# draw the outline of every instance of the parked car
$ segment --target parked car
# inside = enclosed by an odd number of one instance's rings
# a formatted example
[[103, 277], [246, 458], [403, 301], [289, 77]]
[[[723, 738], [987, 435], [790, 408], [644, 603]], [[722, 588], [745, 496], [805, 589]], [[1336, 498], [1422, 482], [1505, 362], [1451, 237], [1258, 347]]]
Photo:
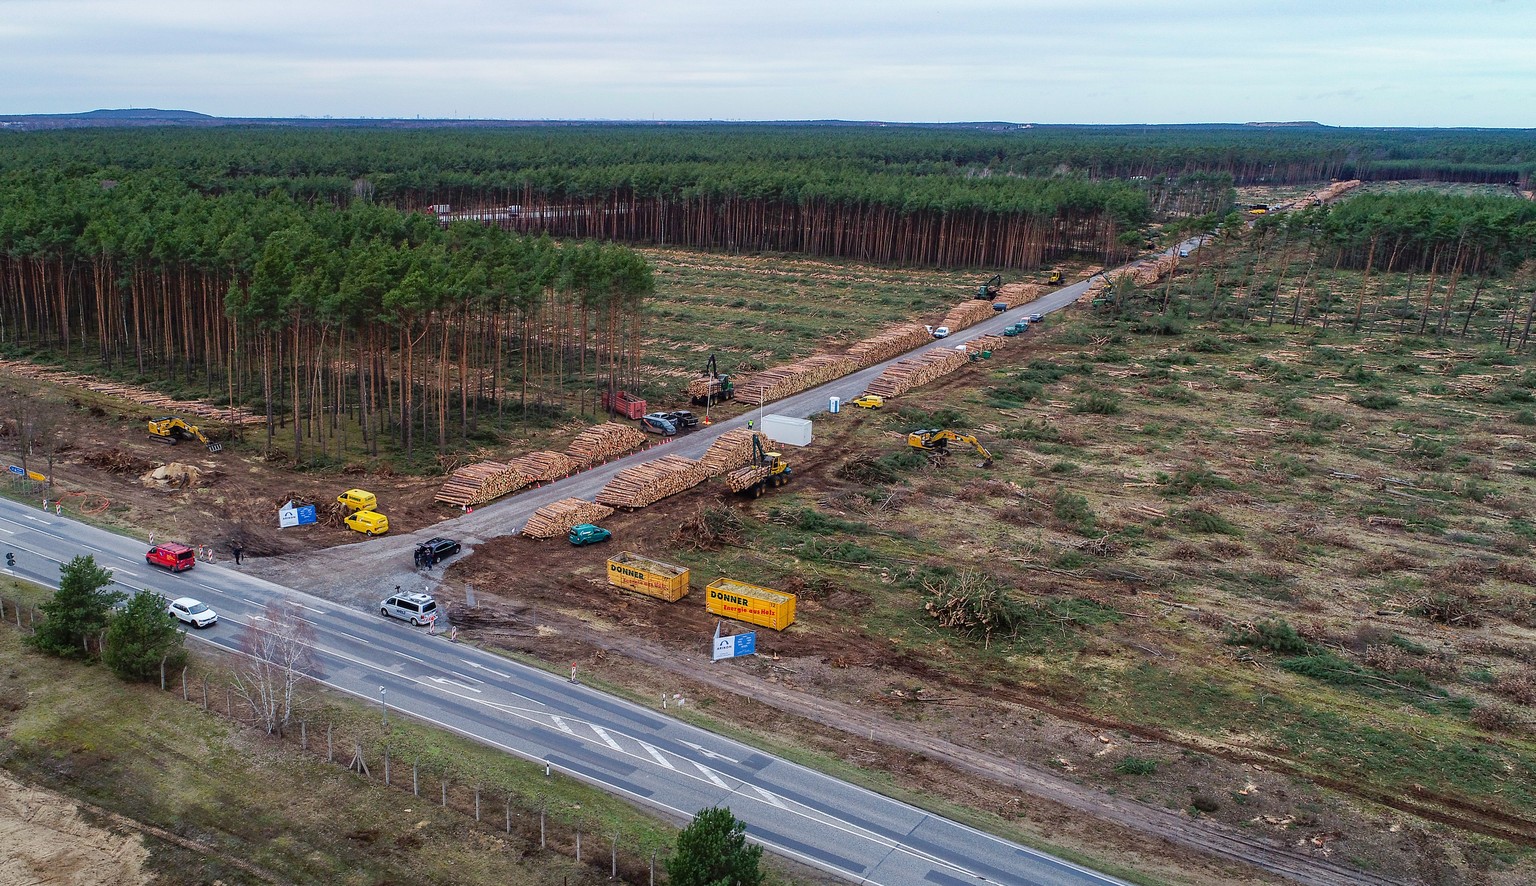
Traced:
[[852, 399], [848, 402], [852, 405], [864, 408], [873, 409], [882, 408], [884, 403], [883, 399], [880, 395], [866, 394]]
[[1190, 256], [1190, 250], [1186, 248], [1180, 248], [1178, 255], [1182, 258], [1186, 258]]
[[215, 611], [202, 602], [190, 597], [184, 597], [173, 600], [168, 606], [168, 611], [180, 621], [189, 624], [198, 629], [209, 627], [217, 623], [218, 617]]
[[373, 493], [359, 489], [349, 489], [337, 498], [337, 501], [351, 511], [368, 511], [375, 510], [377, 506], [377, 498]]
[[571, 529], [567, 538], [572, 545], [581, 546], [598, 543], [609, 540], [612, 536], [610, 531], [592, 524], [578, 524]]
[[437, 603], [432, 596], [422, 593], [398, 593], [381, 602], [380, 607], [382, 616], [407, 620], [410, 624], [419, 626], [434, 623], [437, 617]]
[[994, 302], [992, 306], [994, 311], [999, 313], [1007, 311], [1009, 307], [1007, 303], [999, 301], [1000, 302]]
[[429, 565], [435, 565], [439, 562], [461, 551], [461, 545], [457, 540], [441, 537], [437, 537], [419, 544], [415, 547], [415, 554], [419, 562]]
[[1034, 313], [1027, 316], [1028, 323], [1035, 324], [1043, 322], [1043, 315], [1039, 313]]
[[674, 425], [679, 432], [694, 430], [699, 427], [700, 421], [696, 415], [686, 409], [663, 413]]
[[674, 436], [678, 430], [677, 425], [670, 419], [666, 413], [651, 413], [644, 415], [641, 419], [642, 430], [664, 436]]
[[951, 331], [949, 327], [945, 326], [939, 326], [932, 329], [931, 332], [932, 336], [936, 339], [941, 339], [947, 337]]
[[184, 544], [176, 543], [164, 543], [153, 546], [146, 554], [146, 563], [150, 565], [157, 565], [175, 572], [191, 569], [195, 564], [196, 558], [194, 549]]
[[369, 537], [385, 534], [389, 529], [388, 517], [376, 511], [366, 510], [368, 511], [357, 511], [346, 517], [344, 521], [346, 526]]

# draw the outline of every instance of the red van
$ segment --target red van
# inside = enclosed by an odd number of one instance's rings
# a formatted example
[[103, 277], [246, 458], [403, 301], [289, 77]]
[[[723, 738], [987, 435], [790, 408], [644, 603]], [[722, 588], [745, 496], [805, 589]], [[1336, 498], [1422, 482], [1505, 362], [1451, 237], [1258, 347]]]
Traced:
[[195, 564], [195, 553], [194, 548], [178, 543], [157, 544], [146, 553], [146, 562], [151, 565], [157, 565], [175, 572], [183, 571], [192, 568]]

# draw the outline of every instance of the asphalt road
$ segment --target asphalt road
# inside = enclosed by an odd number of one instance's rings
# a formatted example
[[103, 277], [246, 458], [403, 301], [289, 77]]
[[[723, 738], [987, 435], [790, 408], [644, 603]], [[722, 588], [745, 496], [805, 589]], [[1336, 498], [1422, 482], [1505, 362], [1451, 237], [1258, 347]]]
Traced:
[[0, 546], [17, 557], [5, 573], [55, 587], [60, 563], [85, 552], [113, 571], [118, 584], [130, 592], [147, 588], [167, 598], [193, 596], [215, 607], [221, 618], [215, 627], [193, 632], [196, 638], [235, 653], [244, 627], [260, 620], [269, 601], [280, 601], [312, 625], [316, 638], [315, 679], [387, 709], [429, 722], [530, 760], [549, 763], [554, 777], [572, 777], [684, 818], [709, 805], [727, 805], [746, 823], [749, 837], [769, 849], [861, 884], [1112, 884], [1120, 881], [930, 814], [676, 720], [661, 711], [636, 705], [383, 617], [210, 563], [176, 575], [144, 562], [144, 543], [9, 501], [0, 501]]

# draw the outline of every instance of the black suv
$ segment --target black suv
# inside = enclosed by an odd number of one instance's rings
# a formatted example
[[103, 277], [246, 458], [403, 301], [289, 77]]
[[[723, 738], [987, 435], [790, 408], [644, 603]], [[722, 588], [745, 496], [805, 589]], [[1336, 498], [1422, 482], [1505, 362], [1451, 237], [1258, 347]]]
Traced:
[[418, 565], [432, 566], [452, 555], [459, 553], [461, 549], [460, 543], [452, 539], [437, 537], [415, 546], [415, 555]]
[[690, 411], [682, 410], [665, 413], [664, 415], [672, 421], [680, 431], [685, 430], [692, 430], [698, 428], [700, 423], [699, 419]]

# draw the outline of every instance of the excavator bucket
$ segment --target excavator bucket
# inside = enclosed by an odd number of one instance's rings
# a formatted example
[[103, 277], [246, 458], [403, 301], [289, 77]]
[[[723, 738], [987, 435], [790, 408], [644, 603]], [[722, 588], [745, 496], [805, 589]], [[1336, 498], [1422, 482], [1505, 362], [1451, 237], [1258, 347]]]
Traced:
[[223, 447], [222, 443], [214, 442], [208, 442], [206, 445], [207, 451], [211, 453], [217, 453], [222, 451]]

